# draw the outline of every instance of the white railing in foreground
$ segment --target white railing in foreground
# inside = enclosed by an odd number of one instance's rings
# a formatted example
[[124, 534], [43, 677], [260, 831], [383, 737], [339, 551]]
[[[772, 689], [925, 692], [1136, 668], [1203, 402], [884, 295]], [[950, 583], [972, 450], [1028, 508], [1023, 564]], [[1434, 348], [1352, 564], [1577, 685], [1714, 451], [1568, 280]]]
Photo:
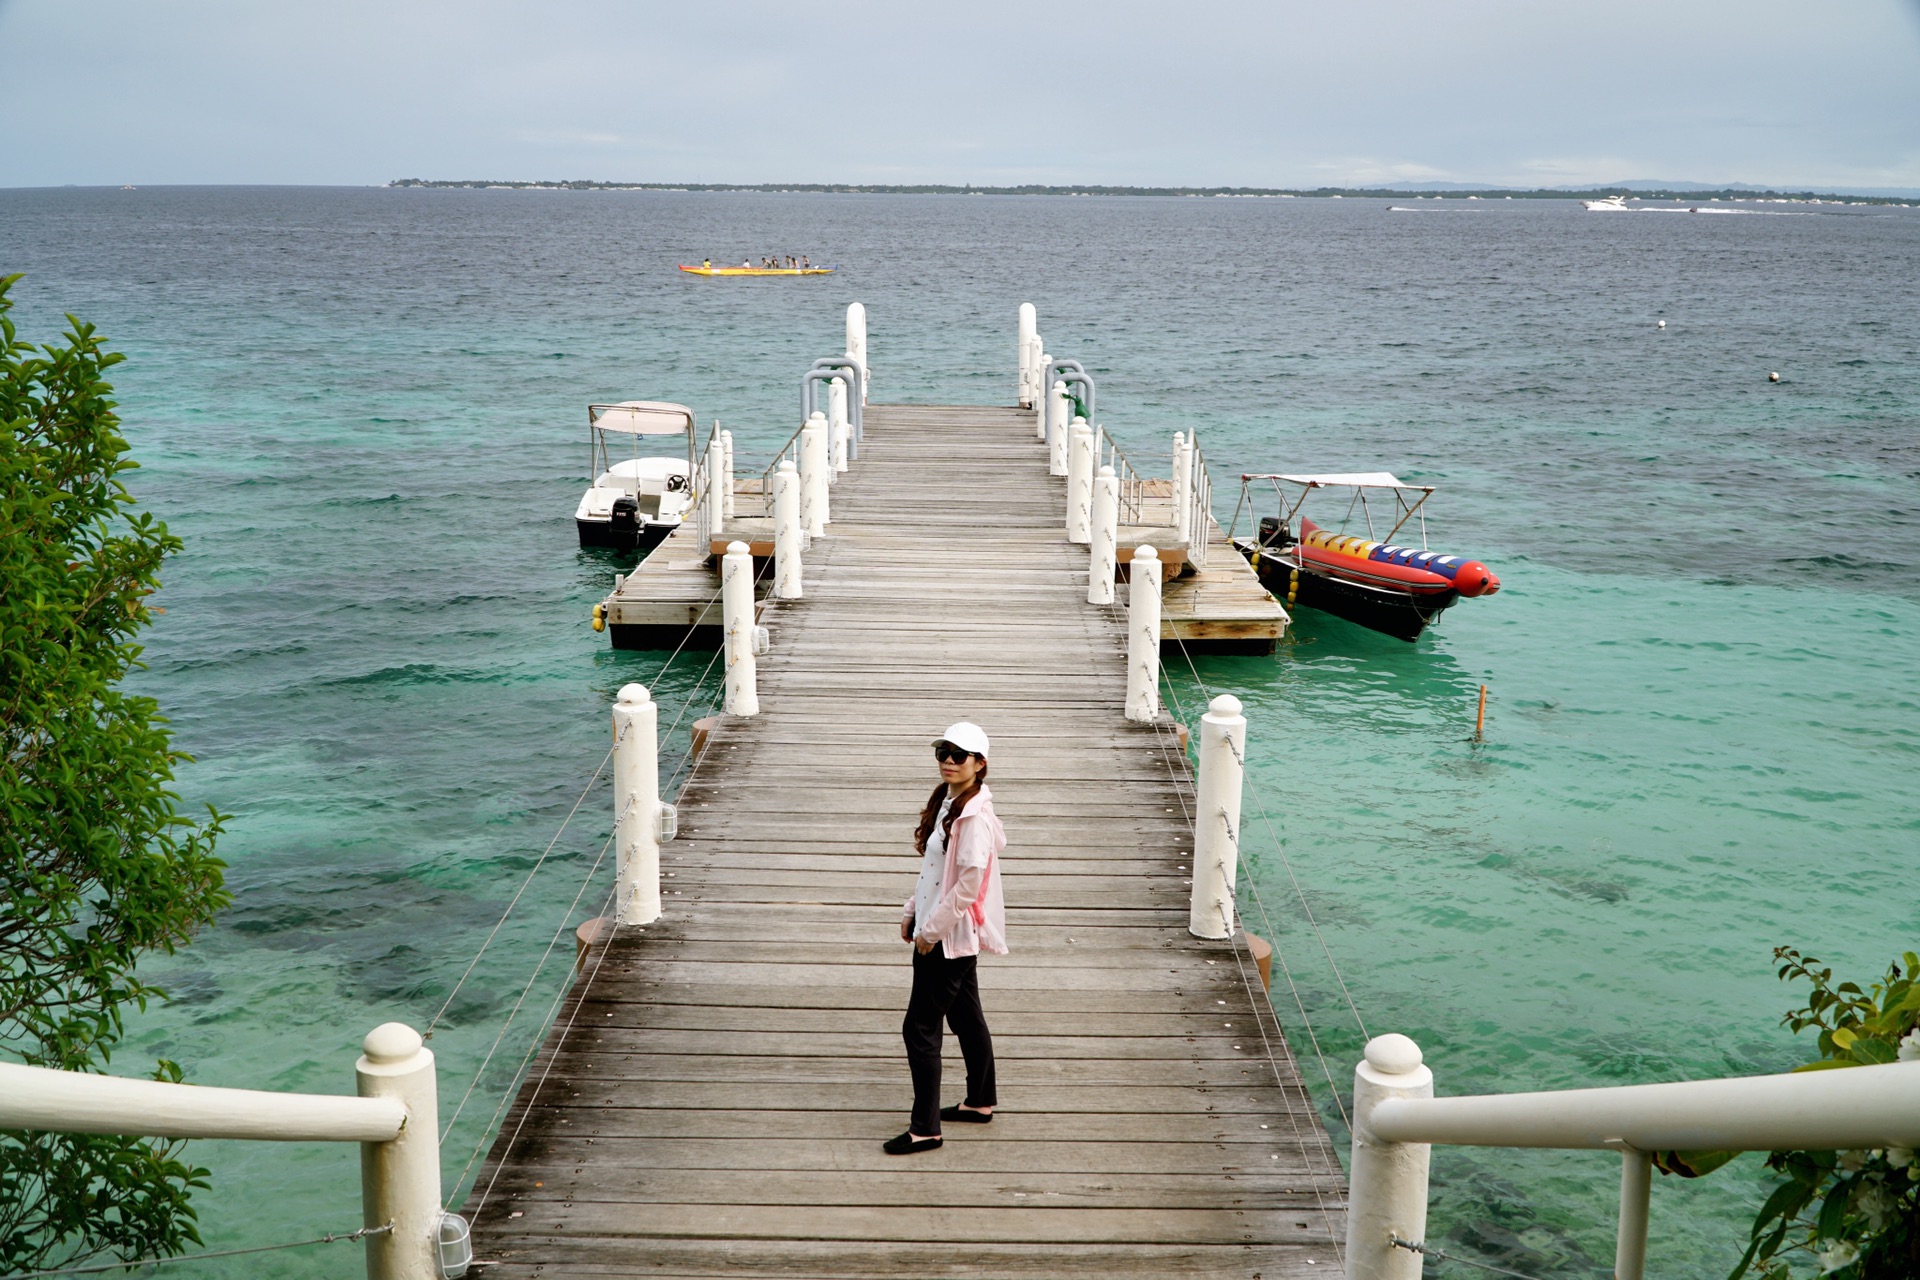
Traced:
[[1818, 1072], [1521, 1094], [1434, 1098], [1432, 1074], [1413, 1040], [1393, 1033], [1371, 1039], [1356, 1073], [1346, 1265], [1349, 1280], [1419, 1280], [1423, 1259], [1408, 1247], [1425, 1243], [1430, 1144], [1617, 1150], [1623, 1155], [1622, 1200], [1614, 1276], [1618, 1280], [1641, 1280], [1644, 1270], [1652, 1152], [1665, 1150], [1714, 1151], [1832, 1150], [1920, 1146], [1920, 1062], [1902, 1062]]
[[207, 1087], [0, 1063], [0, 1128], [175, 1138], [212, 1138], [281, 1141], [345, 1141], [362, 1143], [363, 1222], [367, 1228], [392, 1228], [366, 1238], [368, 1280], [433, 1280], [464, 1275], [470, 1255], [465, 1221], [441, 1210], [435, 1058], [416, 1030], [399, 1023], [386, 1023], [367, 1034], [356, 1067], [358, 1096], [317, 1095]]

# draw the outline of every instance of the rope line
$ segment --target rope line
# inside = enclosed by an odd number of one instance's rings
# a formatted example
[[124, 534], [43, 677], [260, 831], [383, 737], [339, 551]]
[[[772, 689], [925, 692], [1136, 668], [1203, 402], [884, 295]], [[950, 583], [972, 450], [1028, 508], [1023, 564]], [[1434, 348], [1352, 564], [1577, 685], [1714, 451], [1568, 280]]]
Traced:
[[574, 910], [586, 892], [615, 839], [616, 832], [610, 834], [595, 859], [568, 909], [513, 1005], [489, 1049], [474, 1072], [460, 1101], [443, 1129], [440, 1144], [444, 1146], [465, 1106], [483, 1077], [486, 1068], [504, 1040], [505, 1036], [545, 967], [561, 937], [566, 931]]
[[1472, 1259], [1451, 1255], [1421, 1243], [1415, 1243], [1402, 1240], [1395, 1235], [1390, 1235], [1389, 1243], [1391, 1247], [1399, 1248], [1441, 1261], [1457, 1263], [1524, 1280], [1538, 1280], [1529, 1274]]
[[598, 782], [627, 731], [623, 725], [620, 735], [598, 766], [536, 862], [523, 879], [519, 887], [447, 996], [428, 1024], [422, 1039], [431, 1039], [435, 1029], [519, 902], [537, 873], [545, 863], [587, 796]]
[[393, 1223], [388, 1223], [379, 1227], [358, 1229], [349, 1233], [330, 1233], [320, 1237], [277, 1244], [205, 1252], [187, 1255], [178, 1255], [15, 1273], [14, 1280], [33, 1280], [43, 1277], [101, 1274], [114, 1271], [251, 1254], [339, 1242], [349, 1242], [393, 1231]]
[[[1197, 791], [1192, 794], [1194, 806], [1189, 806], [1189, 792], [1194, 788], [1184, 752], [1179, 749], [1177, 736], [1171, 724], [1155, 719], [1155, 734], [1174, 794], [1181, 804], [1183, 817], [1192, 826], [1195, 821], [1194, 807], [1198, 802]], [[1228, 927], [1237, 969], [1262, 1041], [1262, 1051], [1277, 1086], [1284, 1089], [1286, 1074], [1279, 1067], [1260, 1007], [1262, 1001], [1255, 999], [1246, 969], [1249, 958], [1243, 950], [1239, 934], [1228, 921]], [[1308, 1140], [1302, 1130], [1299, 1116], [1289, 1107], [1284, 1110], [1297, 1147], [1303, 1152], [1318, 1151], [1329, 1166], [1325, 1171], [1337, 1178], [1342, 1174], [1330, 1148]], [[1318, 1183], [1318, 1175], [1310, 1171], [1308, 1175], [1313, 1181], [1312, 1192], [1331, 1244], [1344, 1267], [1344, 1240], [1336, 1229]], [[1173, 763], [1176, 753], [1181, 759], [1177, 769]], [[1279, 947], [1275, 944], [1274, 953], [1279, 955]]]
[[[1334, 978], [1364, 1039], [1371, 1039], [1370, 1034], [1320, 927], [1312, 912], [1301, 885], [1264, 805], [1259, 787], [1245, 789], [1252, 794], [1273, 848], [1280, 858], [1306, 918], [1327, 959]], [[1176, 625], [1173, 629], [1176, 641], [1192, 676], [1210, 703], [1214, 694], [1201, 675]], [[1270, 926], [1256, 881], [1250, 879], [1250, 885], [1264, 922]], [[1229, 744], [1244, 771], [1246, 760], [1228, 738]]]
[[[593, 985], [607, 956], [611, 953], [613, 940], [617, 935], [619, 926], [617, 920], [606, 938], [595, 948], [594, 961], [565, 1026], [555, 1043], [556, 1052], [548, 1061], [528, 1098], [527, 1104], [502, 1150], [504, 1155], [510, 1153], [535, 1105], [558, 1056], [558, 1047], [566, 1042], [580, 1010], [586, 1004]], [[470, 1220], [477, 1221], [496, 1183], [505, 1163], [503, 1158], [502, 1164], [496, 1167], [470, 1216]], [[690, 783], [704, 756], [695, 757], [690, 746], [686, 757], [692, 760], [686, 777]], [[564, 999], [570, 988], [563, 988], [558, 999]], [[610, 905], [613, 895], [611, 890], [606, 901]], [[460, 1181], [464, 1181], [466, 1170], [463, 1169]], [[498, 1109], [494, 1117], [497, 1121], [499, 1114]], [[514, 1096], [510, 1092], [506, 1098]]]

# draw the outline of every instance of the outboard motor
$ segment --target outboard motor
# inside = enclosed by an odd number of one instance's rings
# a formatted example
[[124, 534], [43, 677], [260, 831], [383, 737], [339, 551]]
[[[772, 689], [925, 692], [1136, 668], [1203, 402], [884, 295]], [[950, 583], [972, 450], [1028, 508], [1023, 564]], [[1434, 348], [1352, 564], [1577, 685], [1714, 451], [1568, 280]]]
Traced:
[[615, 498], [610, 512], [609, 532], [615, 542], [624, 545], [636, 545], [639, 537], [639, 509], [637, 500], [629, 495], [623, 494]]
[[1274, 550], [1283, 550], [1293, 545], [1295, 541], [1287, 527], [1278, 517], [1262, 517], [1258, 524], [1258, 545], [1263, 548], [1270, 548]]

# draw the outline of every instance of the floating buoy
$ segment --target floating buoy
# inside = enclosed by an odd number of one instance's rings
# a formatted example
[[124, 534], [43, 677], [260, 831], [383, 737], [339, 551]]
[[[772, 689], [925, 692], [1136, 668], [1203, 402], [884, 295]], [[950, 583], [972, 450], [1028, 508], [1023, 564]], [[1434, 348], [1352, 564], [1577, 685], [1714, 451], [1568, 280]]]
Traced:
[[1663, 330], [1666, 328], [1666, 321], [1663, 319], [1657, 322], [1657, 328]]
[[1776, 371], [1768, 373], [1769, 383], [1776, 383], [1780, 382], [1780, 374]]
[[606, 605], [602, 603], [594, 606], [592, 614], [592, 627], [595, 632], [603, 632], [606, 624]]

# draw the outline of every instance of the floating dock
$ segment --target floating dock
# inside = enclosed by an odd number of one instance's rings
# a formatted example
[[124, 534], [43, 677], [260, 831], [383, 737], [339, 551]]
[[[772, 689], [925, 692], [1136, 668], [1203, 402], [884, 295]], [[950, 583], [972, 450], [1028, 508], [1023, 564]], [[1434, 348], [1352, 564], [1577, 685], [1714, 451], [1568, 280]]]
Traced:
[[[662, 918], [602, 935], [566, 1000], [468, 1198], [480, 1274], [490, 1277], [1054, 1277], [1082, 1275], [1334, 1280], [1345, 1233], [1345, 1182], [1244, 942], [1188, 934], [1194, 783], [1175, 723], [1124, 719], [1125, 608], [1086, 604], [1088, 552], [1062, 536], [1063, 482], [1050, 478], [1028, 414], [1006, 409], [872, 405], [857, 463], [833, 485], [830, 531], [807, 552], [804, 598], [761, 603], [772, 646], [758, 661], [759, 714], [720, 720], [678, 797], [678, 838], [662, 847]], [[942, 1151], [890, 1158], [879, 1144], [904, 1129], [911, 1093], [899, 1030], [912, 976], [897, 924], [919, 866], [910, 831], [935, 778], [929, 742], [948, 722], [979, 721], [992, 736], [991, 784], [1011, 841], [1002, 859], [1011, 955], [982, 958], [980, 988], [996, 1043], [1001, 1105], [991, 1126], [950, 1126]], [[697, 628], [715, 587], [674, 536], [627, 581], [615, 607], [661, 608], [663, 588], [686, 586], [681, 615], [614, 613], [613, 626]], [[1273, 641], [1285, 613], [1256, 610], [1223, 548], [1187, 596], [1191, 640]], [[946, 1073], [957, 1100], [964, 1076], [950, 1037]]]
[[[826, 547], [848, 534], [842, 503], [855, 503], [865, 521], [862, 536], [885, 539], [894, 528], [916, 542], [922, 529], [938, 529], [954, 542], [945, 552], [972, 556], [982, 573], [992, 574], [1012, 519], [1050, 528], [1065, 548], [1066, 480], [1047, 475], [1047, 445], [1034, 437], [1032, 413], [1016, 409], [873, 404], [865, 408], [867, 439], [859, 463], [832, 488], [833, 519]], [[1271, 653], [1290, 619], [1211, 517], [1207, 518], [1208, 551], [1201, 564], [1173, 528], [1170, 480], [1143, 481], [1138, 523], [1119, 525], [1118, 548], [1123, 580], [1134, 548], [1152, 544], [1168, 568], [1162, 606], [1162, 639], [1167, 651]], [[620, 581], [606, 603], [608, 627], [614, 647], [631, 649], [718, 648], [721, 638], [718, 557], [732, 541], [747, 542], [758, 560], [773, 555], [773, 527], [757, 477], [736, 482], [737, 515], [713, 538], [689, 520]], [[887, 448], [907, 460], [894, 470], [893, 488], [877, 491], [871, 479], [848, 480], [864, 469], [872, 447]], [[995, 465], [972, 493], [951, 479], [957, 469], [976, 475], [974, 450], [989, 453]], [[1081, 547], [1074, 567], [1084, 592], [1087, 567]], [[938, 430], [939, 423], [966, 423], [958, 432]], [[952, 504], [946, 511], [926, 511], [929, 503]]]

